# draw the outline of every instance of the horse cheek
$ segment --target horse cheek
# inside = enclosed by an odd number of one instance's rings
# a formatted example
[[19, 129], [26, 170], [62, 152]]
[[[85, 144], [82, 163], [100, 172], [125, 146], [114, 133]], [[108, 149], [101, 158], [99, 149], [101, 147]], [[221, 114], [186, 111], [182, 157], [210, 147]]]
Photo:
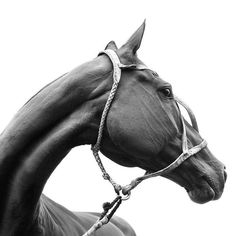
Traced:
[[130, 113], [124, 112], [121, 111], [115, 115], [115, 113], [108, 116], [107, 123], [107, 127], [109, 136], [114, 144], [127, 153], [140, 159], [145, 159], [152, 156], [156, 155], [156, 153], [160, 150], [156, 150], [157, 146], [154, 143], [154, 137], [150, 137], [150, 133], [148, 132], [148, 128], [143, 121], [144, 119], [139, 116], [133, 116], [134, 112]]

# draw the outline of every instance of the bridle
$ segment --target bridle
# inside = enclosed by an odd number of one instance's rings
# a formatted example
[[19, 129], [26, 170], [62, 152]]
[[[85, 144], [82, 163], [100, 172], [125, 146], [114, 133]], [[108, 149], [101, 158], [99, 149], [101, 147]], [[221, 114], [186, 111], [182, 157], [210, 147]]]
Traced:
[[[182, 152], [178, 158], [166, 167], [155, 172], [150, 173], [146, 172], [143, 176], [138, 177], [131, 181], [129, 185], [122, 186], [116, 183], [107, 172], [99, 156], [100, 147], [106, 118], [115, 95], [120, 81], [122, 69], [145, 70], [150, 70], [149, 68], [143, 65], [137, 64], [123, 65], [120, 61], [118, 56], [115, 51], [108, 49], [99, 53], [99, 55], [104, 54], [108, 56], [112, 64], [113, 68], [113, 84], [108, 98], [103, 111], [99, 127], [97, 140], [95, 144], [91, 148], [94, 156], [102, 172], [104, 179], [109, 181], [113, 185], [114, 189], [118, 196], [115, 200], [115, 211], [123, 200], [127, 200], [130, 196], [132, 188], [133, 189], [144, 180], [154, 177], [163, 175], [173, 170], [183, 163], [185, 160], [201, 151], [201, 150], [207, 146], [207, 142], [204, 140], [199, 144], [189, 149], [187, 141], [186, 126], [182, 115], [179, 109], [180, 113], [183, 132], [182, 133]], [[83, 236], [87, 236], [90, 235], [104, 224], [108, 223], [114, 212], [113, 206], [111, 206], [112, 211], [110, 215], [106, 212]], [[182, 105], [187, 111], [191, 121], [193, 128], [198, 131], [197, 121], [193, 113], [189, 107], [182, 101], [178, 98], [174, 97], [176, 103]]]

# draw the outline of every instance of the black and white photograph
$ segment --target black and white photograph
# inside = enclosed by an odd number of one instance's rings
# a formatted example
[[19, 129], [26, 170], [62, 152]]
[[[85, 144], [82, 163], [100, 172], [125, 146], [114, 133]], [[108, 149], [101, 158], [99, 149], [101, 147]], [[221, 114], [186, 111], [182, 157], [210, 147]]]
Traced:
[[169, 0], [163, 1], [114, 1], [102, 0], [98, 1], [60, 0], [23, 1], [10, 0], [0, 2], [0, 208], [0, 236], [145, 236], [149, 235], [204, 236], [236, 236], [234, 223], [236, 208], [236, 191], [235, 187], [236, 173], [235, 143], [236, 125], [235, 103], [236, 57], [236, 3], [230, 0], [180, 1]]

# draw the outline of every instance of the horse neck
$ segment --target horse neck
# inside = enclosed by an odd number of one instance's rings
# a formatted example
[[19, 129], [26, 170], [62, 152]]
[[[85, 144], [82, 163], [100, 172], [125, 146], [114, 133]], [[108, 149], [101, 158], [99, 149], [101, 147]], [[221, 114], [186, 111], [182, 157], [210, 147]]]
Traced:
[[37, 208], [43, 188], [47, 180], [55, 168], [71, 149], [77, 145], [95, 143], [99, 122], [100, 114], [107, 98], [112, 81], [110, 77], [112, 69], [109, 61], [102, 56], [82, 65], [56, 80], [45, 87], [28, 101], [17, 113], [0, 137], [0, 184], [1, 188], [0, 201], [0, 233], [2, 227], [13, 227], [15, 219], [27, 222], [29, 219], [33, 220], [37, 213]]

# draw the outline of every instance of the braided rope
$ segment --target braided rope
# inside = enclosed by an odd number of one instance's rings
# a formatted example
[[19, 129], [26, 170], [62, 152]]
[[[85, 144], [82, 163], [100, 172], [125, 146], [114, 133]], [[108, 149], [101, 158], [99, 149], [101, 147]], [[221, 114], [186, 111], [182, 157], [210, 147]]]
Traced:
[[111, 177], [107, 172], [103, 164], [99, 155], [100, 148], [103, 132], [106, 119], [108, 113], [112, 102], [116, 93], [119, 83], [121, 75], [121, 71], [120, 66], [121, 64], [118, 57], [114, 51], [109, 49], [100, 53], [105, 53], [110, 59], [112, 63], [113, 67], [113, 84], [108, 98], [103, 111], [99, 127], [97, 140], [95, 145], [91, 148], [93, 152], [93, 154], [102, 172], [103, 176], [104, 179], [109, 181], [113, 186], [117, 194], [118, 193], [119, 193], [121, 189], [121, 185], [117, 184]]
[[176, 168], [182, 163], [190, 157], [196, 154], [200, 151], [207, 146], [207, 143], [204, 139], [201, 143], [196, 146], [193, 147], [186, 152], [184, 152], [173, 162], [164, 168], [158, 171], [148, 174], [146, 174], [140, 177], [138, 177], [132, 181], [131, 182], [131, 183], [123, 187], [122, 188], [122, 193], [125, 195], [129, 193], [133, 189], [144, 180], [154, 177], [160, 176], [168, 173]]
[[[103, 164], [99, 155], [100, 147], [106, 118], [118, 87], [121, 76], [121, 68], [134, 68], [140, 70], [149, 69], [145, 66], [135, 65], [133, 64], [129, 65], [125, 65], [121, 64], [119, 59], [116, 53], [112, 50], [108, 49], [100, 53], [106, 54], [112, 62], [113, 68], [113, 84], [108, 98], [103, 111], [99, 127], [97, 140], [95, 144], [91, 148], [96, 161], [102, 172], [102, 175], [104, 179], [109, 181], [113, 186], [117, 194], [120, 199], [119, 201], [110, 214], [104, 213], [101, 218], [97, 220], [97, 222], [82, 236], [91, 236], [96, 230], [100, 228], [105, 224], [107, 224], [112, 216], [123, 200], [129, 199], [130, 194], [132, 189], [133, 189], [144, 180], [153, 177], [159, 176], [167, 173], [178, 167], [180, 164], [193, 155], [197, 153], [207, 146], [205, 139], [199, 144], [195, 146], [190, 149], [188, 148], [187, 139], [186, 129], [183, 117], [181, 114], [181, 120], [183, 129], [182, 138], [182, 154], [174, 161], [166, 167], [162, 169], [152, 173], [146, 174], [133, 180], [130, 184], [123, 186], [116, 183], [107, 172]], [[189, 115], [192, 122], [193, 127], [198, 131], [197, 123], [195, 117], [193, 113], [187, 105], [177, 98], [175, 98], [175, 101], [182, 105], [187, 111]], [[124, 195], [121, 197], [121, 192]]]

